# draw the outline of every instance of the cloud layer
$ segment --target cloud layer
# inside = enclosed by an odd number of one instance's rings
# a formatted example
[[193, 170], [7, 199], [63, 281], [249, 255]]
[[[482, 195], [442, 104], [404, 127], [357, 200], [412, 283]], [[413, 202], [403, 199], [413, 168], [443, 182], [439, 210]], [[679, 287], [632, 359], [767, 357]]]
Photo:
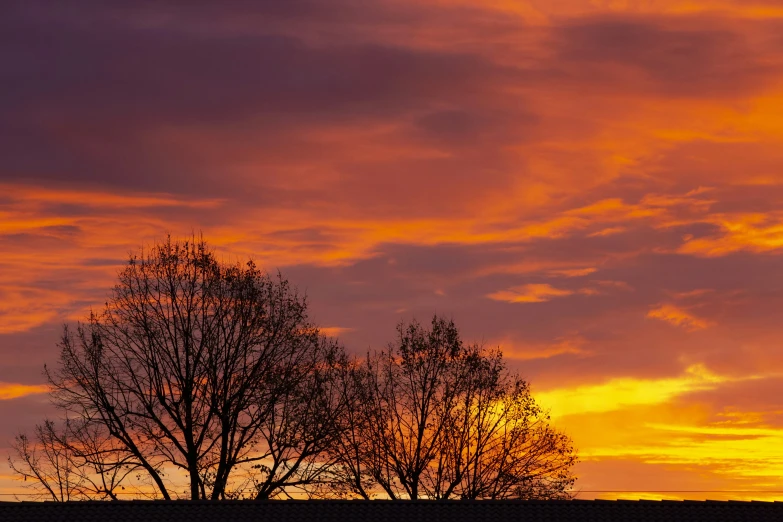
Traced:
[[[270, 271], [278, 268], [309, 296], [315, 319], [357, 354], [390, 341], [396, 321], [438, 313], [454, 317], [466, 338], [502, 347], [512, 366], [530, 380], [558, 424], [571, 433], [585, 460], [579, 469], [582, 497], [615, 496], [697, 498], [775, 497], [781, 471], [783, 340], [780, 317], [783, 309], [783, 131], [783, 10], [775, 1], [521, 2], [458, 0], [409, 1], [303, 0], [247, 2], [75, 1], [29, 0], [0, 6], [0, 301], [0, 416], [20, 420], [0, 431], [0, 446], [48, 412], [42, 394], [42, 365], [56, 362], [58, 329], [101, 304], [128, 252], [164, 236], [203, 233], [226, 258], [251, 256]], [[10, 492], [17, 486], [3, 475], [0, 486]], [[674, 490], [710, 490], [714, 493], [656, 493]]]

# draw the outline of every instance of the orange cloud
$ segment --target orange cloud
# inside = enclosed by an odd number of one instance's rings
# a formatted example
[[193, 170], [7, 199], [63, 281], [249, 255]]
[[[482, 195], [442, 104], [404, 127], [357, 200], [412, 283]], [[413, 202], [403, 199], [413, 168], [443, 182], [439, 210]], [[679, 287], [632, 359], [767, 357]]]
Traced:
[[765, 252], [779, 251], [783, 246], [783, 216], [771, 213], [765, 214], [752, 214], [712, 215], [706, 221], [714, 224], [720, 227], [722, 234], [717, 236], [691, 239], [687, 239], [679, 249], [679, 253], [711, 257], [724, 256], [738, 251]]
[[215, 208], [226, 202], [220, 199], [192, 199], [174, 196], [170, 194], [149, 194], [123, 195], [105, 191], [89, 190], [73, 190], [63, 189], [55, 190], [33, 186], [0, 184], [0, 191], [9, 197], [22, 201], [26, 201], [28, 205], [39, 204], [72, 204], [84, 207], [132, 208], [159, 207], [170, 207]]
[[498, 342], [489, 344], [498, 344], [504, 355], [507, 359], [526, 361], [526, 360], [545, 359], [561, 355], [587, 355], [589, 352], [584, 348], [585, 340], [578, 336], [569, 336], [556, 339], [554, 343], [532, 343], [516, 342], [510, 339], [505, 339]]
[[[628, 291], [633, 291], [632, 287], [623, 281], [603, 280], [590, 281], [594, 285], [573, 290], [561, 289], [545, 283], [529, 284], [512, 287], [508, 289], [488, 294], [485, 296], [493, 300], [511, 303], [534, 303], [550, 301], [555, 298], [573, 295], [583, 295], [592, 296], [604, 294], [606, 289], [610, 288]], [[555, 273], [548, 271], [552, 275], [560, 275], [569, 274], [565, 277], [576, 277], [585, 273], [590, 274], [592, 270], [587, 272], [580, 270], [575, 271], [563, 270]]]
[[548, 284], [528, 284], [488, 294], [487, 297], [494, 300], [512, 303], [535, 303], [548, 301], [553, 298], [567, 296], [574, 294], [575, 292], [570, 290], [558, 289]]
[[0, 400], [10, 400], [30, 395], [46, 393], [49, 391], [48, 385], [28, 385], [9, 383], [4, 383], [0, 382]]
[[588, 275], [597, 271], [597, 268], [593, 267], [584, 267], [586, 268], [560, 269], [549, 270], [549, 274], [553, 276], [572, 277], [580, 277]]
[[329, 337], [337, 337], [341, 334], [349, 332], [354, 331], [354, 328], [341, 327], [335, 326], [330, 327], [320, 327], [319, 329], [320, 333]]
[[16, 284], [11, 280], [0, 277], [0, 320], [0, 334], [22, 332], [58, 318], [68, 306], [77, 296], [70, 296], [65, 292], [52, 289], [45, 290], [31, 286], [27, 287]]
[[678, 300], [696, 298], [715, 292], [711, 289], [695, 289], [687, 291], [679, 292], [667, 292], [673, 297]]
[[588, 237], [603, 237], [620, 233], [625, 232], [627, 228], [618, 226], [616, 227], [611, 227], [607, 228], [588, 234]]
[[702, 319], [696, 317], [684, 310], [673, 305], [667, 304], [663, 304], [652, 309], [647, 313], [647, 317], [655, 318], [686, 329], [691, 331], [703, 329], [708, 327], [710, 323]]

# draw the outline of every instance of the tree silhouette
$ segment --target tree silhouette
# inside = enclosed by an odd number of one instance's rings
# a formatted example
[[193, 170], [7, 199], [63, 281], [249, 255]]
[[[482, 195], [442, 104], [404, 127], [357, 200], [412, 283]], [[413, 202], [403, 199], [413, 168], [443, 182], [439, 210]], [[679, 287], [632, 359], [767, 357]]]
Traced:
[[372, 354], [346, 374], [344, 389], [360, 409], [344, 419], [346, 432], [332, 449], [339, 463], [336, 474], [342, 494], [371, 498], [375, 487], [392, 499], [447, 498], [492, 499], [515, 498], [569, 498], [574, 479], [570, 470], [576, 459], [570, 439], [550, 426], [548, 416], [535, 402], [525, 381], [506, 371], [500, 351], [487, 351], [476, 345], [464, 345], [454, 323], [435, 316], [429, 330], [415, 322], [399, 324], [397, 340], [385, 350]]
[[569, 498], [576, 456], [569, 438], [551, 427], [547, 414], [535, 403], [527, 382], [507, 370], [500, 351], [464, 343], [454, 323], [435, 316], [429, 329], [416, 322], [398, 324], [396, 339], [388, 348], [351, 361], [337, 342], [324, 336], [308, 319], [306, 303], [281, 276], [271, 277], [249, 262], [243, 265], [220, 263], [202, 238], [181, 242], [169, 239], [130, 257], [102, 310], [74, 328], [64, 327], [57, 366], [44, 369], [51, 387], [50, 399], [61, 414], [59, 420], [45, 420], [30, 437], [20, 434], [14, 441], [15, 456], [9, 460], [12, 470], [35, 488], [40, 497], [54, 500], [117, 499], [122, 494], [169, 499], [273, 498], [286, 496], [433, 499]]
[[[66, 326], [60, 345], [60, 363], [55, 370], [46, 369], [55, 406], [70, 419], [76, 419], [82, 430], [104, 431], [115, 455], [110, 464], [135, 471], [137, 491], [148, 481], [160, 497], [221, 498], [246, 494], [268, 498], [317, 481], [327, 460], [319, 458], [336, 435], [332, 420], [342, 406], [331, 391], [332, 368], [346, 363], [341, 348], [308, 322], [306, 304], [281, 277], [271, 278], [249, 261], [245, 266], [220, 264], [202, 239], [179, 243], [170, 239], [130, 258], [104, 309], [73, 331]], [[67, 449], [69, 469], [86, 468], [108, 448], [74, 444], [68, 438], [39, 438], [43, 447]], [[18, 438], [17, 471], [28, 477], [40, 477], [41, 464], [26, 438]], [[102, 476], [113, 468], [92, 467], [92, 471]], [[112, 498], [116, 484], [99, 492]], [[89, 498], [88, 488], [74, 490]], [[50, 433], [46, 423], [37, 433]], [[188, 489], [180, 491], [182, 477]]]
[[117, 493], [128, 476], [136, 471], [137, 465], [109, 437], [104, 427], [97, 423], [66, 419], [60, 426], [50, 419], [35, 427], [35, 436], [32, 440], [23, 434], [18, 435], [12, 444], [12, 449], [17, 455], [17, 460], [9, 459], [12, 470], [36, 488], [35, 498], [50, 499], [57, 501], [77, 500], [86, 498], [118, 500]]

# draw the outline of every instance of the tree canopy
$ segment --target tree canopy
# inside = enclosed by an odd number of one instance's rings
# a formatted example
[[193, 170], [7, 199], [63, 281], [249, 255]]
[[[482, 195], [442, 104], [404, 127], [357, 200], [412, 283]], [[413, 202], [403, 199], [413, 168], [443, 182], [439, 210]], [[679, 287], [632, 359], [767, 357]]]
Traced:
[[576, 459], [570, 439], [549, 426], [549, 418], [532, 397], [528, 383], [506, 369], [501, 352], [463, 343], [454, 322], [435, 316], [429, 329], [415, 321], [398, 324], [396, 341], [383, 350], [368, 355], [352, 376], [352, 384], [360, 410], [347, 419], [347, 434], [337, 440], [335, 446], [346, 490], [368, 499], [377, 488], [392, 499], [443, 499], [568, 498], [574, 480], [570, 470]]
[[386, 349], [351, 358], [337, 341], [323, 335], [308, 317], [307, 302], [279, 273], [272, 277], [252, 263], [222, 264], [202, 238], [179, 242], [170, 239], [130, 256], [103, 308], [74, 327], [64, 326], [58, 364], [45, 370], [59, 417], [37, 426], [32, 436], [21, 434], [14, 441], [15, 455], [8, 460], [13, 470], [46, 499], [116, 499], [123, 495], [170, 499], [272, 498], [281, 496], [387, 498], [566, 498], [574, 482], [571, 467], [577, 459], [569, 438], [551, 427], [547, 414], [534, 401], [527, 382], [507, 370], [500, 351], [464, 343], [454, 323], [435, 316], [429, 329], [415, 321], [399, 324], [396, 339]]

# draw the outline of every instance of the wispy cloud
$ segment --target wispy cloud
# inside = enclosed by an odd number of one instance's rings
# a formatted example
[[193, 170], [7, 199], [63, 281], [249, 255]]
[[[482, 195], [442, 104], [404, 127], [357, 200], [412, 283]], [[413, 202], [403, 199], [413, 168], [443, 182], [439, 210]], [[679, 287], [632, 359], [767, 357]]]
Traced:
[[510, 303], [536, 303], [545, 302], [555, 298], [573, 295], [575, 291], [556, 288], [548, 284], [528, 284], [492, 293], [487, 295], [488, 298], [498, 301], [502, 301]]
[[328, 327], [320, 327], [319, 329], [321, 334], [331, 337], [339, 337], [341, 334], [354, 331], [354, 328], [343, 327], [335, 326], [330, 326]]
[[547, 359], [553, 357], [565, 355], [575, 355], [582, 356], [589, 355], [589, 351], [584, 348], [585, 340], [581, 337], [577, 335], [573, 335], [556, 339], [552, 342], [546, 343], [530, 343], [518, 342], [511, 339], [505, 339], [493, 344], [498, 344], [506, 358], [513, 360], [528, 361], [526, 360]]
[[10, 400], [30, 395], [46, 393], [49, 391], [48, 385], [29, 385], [10, 383], [4, 383], [0, 382], [0, 400]]
[[710, 257], [722, 256], [741, 251], [760, 252], [773, 252], [783, 250], [783, 215], [766, 213], [747, 214], [713, 215], [704, 220], [719, 227], [720, 233], [711, 236], [687, 239], [678, 250], [680, 253]]
[[703, 319], [698, 318], [682, 308], [669, 304], [661, 304], [648, 311], [647, 317], [658, 319], [672, 324], [679, 327], [692, 331], [704, 329], [710, 326], [709, 322]]
[[593, 267], [585, 267], [583, 268], [557, 269], [549, 270], [548, 274], [557, 277], [581, 277], [586, 276], [593, 273], [597, 271], [597, 268]]

